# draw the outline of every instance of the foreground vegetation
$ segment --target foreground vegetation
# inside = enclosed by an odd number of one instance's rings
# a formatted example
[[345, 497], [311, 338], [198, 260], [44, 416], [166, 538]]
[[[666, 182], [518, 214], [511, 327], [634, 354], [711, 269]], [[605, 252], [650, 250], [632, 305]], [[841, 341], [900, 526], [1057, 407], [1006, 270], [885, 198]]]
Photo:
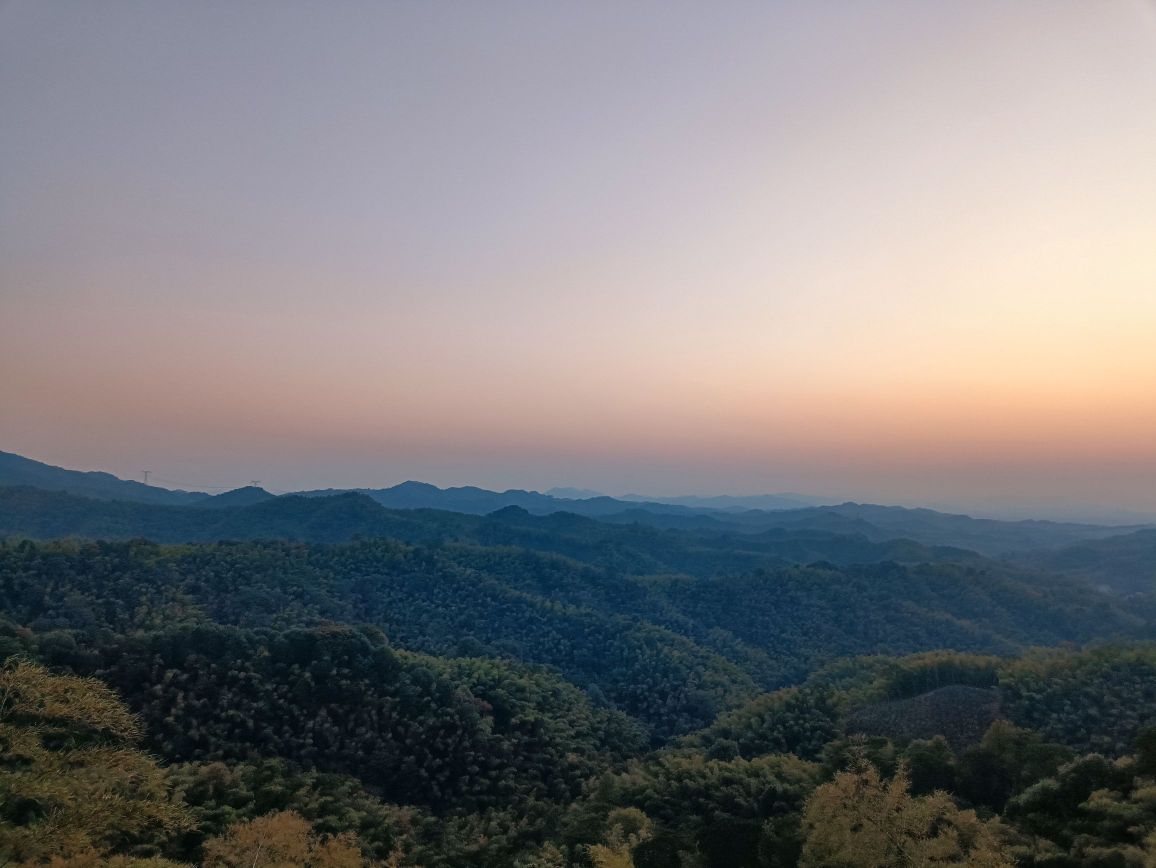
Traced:
[[[626, 732], [616, 755], [556, 710], [522, 708], [533, 720], [568, 730], [543, 737], [570, 755], [494, 740], [442, 779], [436, 773], [445, 760], [432, 736], [459, 739], [468, 728], [433, 697], [418, 701], [430, 711], [409, 738], [408, 768], [386, 781], [377, 769], [349, 767], [340, 773], [321, 771], [325, 759], [305, 750], [291, 760], [240, 755], [223, 734], [188, 724], [219, 757], [164, 764], [141, 748], [141, 723], [102, 681], [51, 672], [41, 665], [13, 657], [0, 674], [0, 739], [4, 746], [0, 847], [7, 864], [152, 865], [175, 863], [215, 865], [636, 866], [912, 865], [1151, 866], [1156, 847], [1156, 727], [1130, 728], [1137, 713], [1153, 720], [1156, 705], [1113, 704], [1113, 687], [1093, 674], [1117, 663], [1141, 666], [1156, 680], [1156, 647], [1135, 646], [1006, 661], [947, 654], [860, 661], [840, 668], [844, 689], [832, 691], [829, 672], [799, 687], [761, 697], [710, 727], [656, 752], [639, 751]], [[925, 739], [855, 735], [847, 712], [888, 702], [884, 697], [926, 681], [994, 675], [1000, 695], [1017, 695], [1038, 676], [1041, 688], [1057, 670], [1069, 676], [1067, 689], [1098, 702], [1100, 717], [1132, 746], [1120, 754], [1087, 752], [1001, 718], [994, 721], [978, 743], [954, 749], [942, 735]], [[1061, 691], [1040, 703], [1052, 719], [1062, 720], [1074, 697]], [[496, 727], [497, 710], [478, 716]], [[236, 708], [221, 713], [244, 724]]]
[[740, 868], [760, 866], [1147, 866], [1156, 864], [1156, 653], [1143, 603], [1126, 605], [1075, 580], [1047, 580], [980, 562], [958, 564], [780, 565], [737, 571], [653, 573], [637, 547], [603, 548], [567, 527], [555, 536], [539, 528], [542, 550], [478, 541], [288, 543], [11, 542], [0, 550], [0, 865], [388, 866], [562, 868]]

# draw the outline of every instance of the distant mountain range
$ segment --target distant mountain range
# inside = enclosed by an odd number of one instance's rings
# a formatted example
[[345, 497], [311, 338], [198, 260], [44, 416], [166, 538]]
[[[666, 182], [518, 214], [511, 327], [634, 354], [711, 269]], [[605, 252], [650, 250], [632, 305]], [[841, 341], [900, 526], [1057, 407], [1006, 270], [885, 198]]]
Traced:
[[[694, 509], [729, 510], [783, 510], [833, 504], [836, 500], [794, 493], [789, 493], [743, 496], [722, 495], [718, 496], [703, 496], [689, 495], [670, 497], [654, 496], [631, 493], [619, 496], [615, 499], [632, 503], [653, 503], [686, 507]], [[563, 487], [549, 489], [546, 494], [555, 498], [572, 500], [607, 497], [604, 493], [587, 489]]]
[[747, 497], [685, 497], [649, 499], [639, 495], [616, 497], [582, 489], [555, 488], [545, 493], [516, 489], [498, 492], [471, 486], [442, 488], [423, 482], [408, 481], [388, 488], [327, 489], [297, 492], [304, 496], [325, 496], [353, 491], [365, 494], [387, 507], [395, 509], [433, 508], [482, 515], [511, 506], [521, 508], [535, 514], [546, 514], [562, 511], [593, 517], [605, 517], [640, 509], [654, 513], [690, 516], [728, 512], [792, 510], [812, 506], [802, 496], [770, 495]]
[[652, 497], [636, 494], [622, 495], [620, 499], [636, 503], [655, 502], [670, 505], [683, 506], [694, 509], [705, 509], [731, 511], [758, 510], [773, 511], [797, 509], [813, 506], [832, 505], [834, 500], [793, 493], [746, 496], [721, 495], [717, 496], [700, 496], [690, 495], [674, 497]]
[[[801, 495], [784, 495], [652, 498], [632, 494], [617, 498], [584, 489], [555, 488], [546, 493], [514, 489], [498, 492], [471, 486], [441, 488], [425, 482], [409, 481], [385, 488], [325, 489], [297, 492], [306, 497], [327, 496], [354, 491], [365, 494], [388, 508], [397, 509], [430, 508], [481, 515], [511, 506], [519, 507], [536, 514], [566, 511], [585, 516], [606, 516], [637, 508], [683, 514], [699, 514], [717, 511], [776, 510], [796, 509], [814, 505], [818, 500]], [[100, 499], [124, 500], [156, 504], [213, 506], [250, 504], [275, 495], [251, 486], [217, 495], [169, 489], [121, 479], [109, 473], [77, 471], [50, 465], [11, 453], [0, 452], [0, 486], [28, 486]]]
[[[921, 509], [853, 503], [785, 507], [794, 495], [769, 495], [753, 498], [673, 498], [663, 501], [597, 496], [569, 499], [558, 494], [587, 492], [563, 489], [548, 493], [519, 490], [497, 492], [471, 486], [444, 488], [413, 481], [386, 488], [313, 490], [279, 497], [252, 485], [216, 495], [148, 486], [103, 473], [79, 472], [0, 452], [0, 487], [59, 492], [88, 500], [63, 500], [53, 503], [26, 493], [0, 500], [0, 534], [41, 536], [147, 536], [158, 540], [281, 537], [322, 540], [345, 539], [353, 535], [396, 535], [407, 511], [430, 510], [469, 515], [551, 516], [564, 514], [616, 525], [644, 525], [658, 530], [691, 532], [698, 541], [725, 538], [730, 549], [753, 550], [794, 561], [825, 558], [831, 550], [844, 559], [854, 550], [867, 560], [885, 559], [880, 544], [908, 541], [914, 548], [900, 549], [903, 559], [937, 559], [936, 550], [966, 550], [990, 557], [1061, 548], [1146, 529], [1142, 526], [1109, 526], [1032, 520], [1002, 521]], [[135, 503], [183, 509], [175, 513], [132, 508]], [[781, 504], [775, 508], [745, 508], [741, 503]], [[194, 517], [210, 510], [223, 512], [216, 519]], [[103, 508], [90, 500], [119, 502]]]
[[861, 535], [846, 535], [811, 529], [771, 529], [758, 533], [669, 528], [634, 522], [608, 522], [563, 511], [541, 516], [513, 506], [484, 516], [430, 509], [388, 509], [367, 495], [354, 492], [324, 497], [280, 496], [245, 505], [224, 505], [211, 509], [202, 504], [175, 506], [93, 499], [27, 487], [0, 487], [0, 539], [50, 539], [63, 537], [112, 540], [143, 539], [172, 543], [278, 539], [319, 543], [345, 542], [358, 538], [389, 538], [414, 544], [453, 543], [531, 549], [648, 574], [686, 574], [707, 577], [788, 563], [977, 562], [980, 556], [961, 549], [927, 546], [908, 540], [872, 541]]
[[[563, 511], [591, 517], [611, 515], [633, 507], [634, 504], [607, 496], [599, 496], [582, 499], [566, 499], [538, 492], [515, 489], [498, 492], [471, 486], [440, 488], [428, 483], [409, 481], [387, 488], [326, 489], [297, 492], [304, 497], [328, 496], [353, 492], [364, 494], [390, 509], [438, 509], [478, 515], [483, 515], [509, 507], [517, 507], [535, 514], [546, 514]], [[664, 504], [654, 503], [645, 506], [661, 511], [684, 510]]]

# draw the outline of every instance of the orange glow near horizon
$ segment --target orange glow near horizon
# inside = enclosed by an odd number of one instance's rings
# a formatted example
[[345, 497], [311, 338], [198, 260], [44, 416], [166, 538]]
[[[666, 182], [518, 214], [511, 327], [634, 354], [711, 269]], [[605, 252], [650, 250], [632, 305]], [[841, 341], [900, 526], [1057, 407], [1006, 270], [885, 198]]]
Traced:
[[322, 17], [308, 5], [239, 10], [109, 5], [101, 17], [23, 2], [0, 10], [0, 109], [10, 121], [0, 139], [0, 448], [56, 463], [135, 476], [146, 465], [182, 482], [265, 479], [275, 488], [392, 484], [407, 478], [495, 487], [568, 485], [656, 494], [799, 491], [867, 500], [976, 504], [989, 497], [1083, 500], [1156, 513], [1156, 79], [1156, 19], [1146, 3], [977, 3], [954, 9], [899, 2], [866, 11], [790, 4], [710, 15], [701, 10], [529, 9], [504, 19], [456, 7], [454, 21], [417, 7], [352, 8]]

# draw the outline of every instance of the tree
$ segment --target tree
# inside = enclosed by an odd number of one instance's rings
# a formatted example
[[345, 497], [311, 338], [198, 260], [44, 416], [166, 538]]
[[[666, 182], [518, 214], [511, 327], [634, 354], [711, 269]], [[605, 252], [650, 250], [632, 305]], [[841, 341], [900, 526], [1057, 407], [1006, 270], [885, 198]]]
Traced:
[[911, 796], [906, 768], [902, 764], [891, 781], [884, 781], [875, 767], [861, 759], [852, 770], [838, 774], [833, 781], [818, 788], [807, 802], [803, 822], [806, 836], [800, 866], [804, 868], [918, 868], [941, 865], [966, 865], [975, 868], [1009, 868], [1013, 864], [1003, 852], [992, 826], [979, 820], [973, 811], [960, 811], [945, 792], [922, 797]]
[[223, 835], [205, 842], [203, 865], [207, 868], [362, 868], [367, 865], [353, 835], [345, 834], [324, 838], [315, 834], [309, 822], [291, 810], [270, 814], [233, 826]]
[[564, 855], [554, 844], [548, 842], [539, 848], [533, 853], [524, 855], [516, 859], [514, 863], [514, 868], [565, 868], [567, 863]]
[[591, 845], [586, 850], [592, 864], [597, 868], [634, 868], [632, 852], [636, 846], [650, 838], [652, 834], [652, 823], [645, 813], [636, 808], [620, 808], [611, 812], [607, 818], [607, 830], [604, 843]]
[[1136, 741], [1136, 758], [1137, 772], [1143, 775], [1156, 776], [1156, 725], [1150, 725], [1141, 730], [1138, 734]]
[[0, 863], [62, 860], [59, 864], [83, 864], [156, 840], [189, 826], [184, 806], [169, 799], [164, 774], [152, 758], [133, 747], [140, 737], [139, 723], [108, 688], [92, 679], [52, 674], [40, 665], [18, 659], [0, 668], [0, 822]]
[[932, 739], [912, 741], [904, 750], [903, 757], [907, 764], [912, 792], [918, 795], [928, 794], [939, 790], [955, 792], [957, 782], [956, 759], [948, 742], [941, 736], [937, 736]]
[[1072, 758], [1071, 750], [1062, 745], [1045, 742], [1038, 733], [1018, 727], [1006, 721], [996, 720], [989, 728], [980, 744], [964, 752], [958, 763], [958, 792], [975, 804], [988, 806], [1001, 811], [1009, 798], [1038, 781], [1054, 775], [1062, 764]]

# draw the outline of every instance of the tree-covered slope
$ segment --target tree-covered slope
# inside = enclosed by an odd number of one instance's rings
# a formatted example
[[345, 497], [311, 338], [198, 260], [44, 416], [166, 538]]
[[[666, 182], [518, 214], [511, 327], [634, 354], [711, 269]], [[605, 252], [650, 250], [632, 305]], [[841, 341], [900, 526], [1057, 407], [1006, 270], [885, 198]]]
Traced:
[[338, 623], [375, 624], [399, 647], [434, 654], [510, 658], [551, 667], [567, 680], [647, 724], [658, 739], [699, 727], [758, 691], [798, 681], [833, 657], [870, 653], [906, 653], [937, 648], [1006, 653], [1025, 646], [1144, 632], [1147, 623], [1106, 596], [1075, 582], [1036, 586], [1019, 577], [954, 566], [788, 567], [717, 579], [632, 576], [550, 555], [472, 545], [416, 545], [368, 540], [334, 545], [278, 542], [160, 546], [148, 543], [19, 543], [0, 546], [0, 603], [10, 619], [39, 633], [56, 630], [129, 632], [181, 623], [216, 623], [252, 628], [280, 628]]
[[113, 687], [144, 720], [152, 749], [174, 761], [236, 761], [262, 757], [276, 757], [356, 777], [388, 800], [467, 812], [506, 803], [514, 796], [561, 801], [573, 799], [588, 776], [644, 746], [642, 731], [621, 713], [593, 707], [584, 693], [550, 675], [495, 661], [442, 659], [391, 650], [375, 630], [329, 627], [283, 631], [248, 631], [213, 626], [180, 628], [132, 636], [104, 645], [96, 656], [94, 674]]
[[595, 688], [606, 700], [650, 725], [659, 737], [703, 725], [722, 707], [728, 707], [757, 691], [753, 678], [721, 655], [673, 631], [628, 615], [583, 608], [521, 591], [453, 559], [453, 549], [417, 548], [391, 542], [365, 542], [335, 546], [276, 543], [256, 543], [163, 547], [142, 543], [16, 545], [0, 548], [0, 602], [9, 617], [38, 631], [58, 629], [132, 631], [176, 623], [218, 623], [250, 627], [281, 627], [339, 622], [377, 624], [399, 647], [446, 655], [510, 657], [552, 667], [577, 686]]
[[[1121, 599], [1080, 580], [990, 560], [968, 551], [835, 530], [855, 516], [824, 512], [821, 527], [739, 528], [714, 521], [613, 523], [567, 513], [536, 515], [515, 506], [484, 516], [423, 509], [391, 510], [362, 495], [275, 498], [245, 491], [212, 509], [94, 500], [27, 487], [0, 492], [0, 653], [12, 672], [57, 677], [10, 660], [30, 657], [57, 672], [97, 676], [139, 714], [143, 746], [166, 764], [147, 767], [151, 786], [182, 822], [128, 833], [107, 822], [63, 848], [27, 775], [19, 804], [0, 799], [0, 860], [13, 857], [8, 840], [34, 841], [40, 853], [91, 865], [256, 864], [275, 857], [292, 864], [425, 868], [757, 868], [818, 864], [831, 853], [869, 854], [877, 842], [860, 838], [879, 803], [895, 805], [896, 835], [916, 855], [935, 849], [950, 864], [1058, 866], [1143, 864], [1145, 836], [1156, 833], [1142, 751], [1156, 708], [1151, 648], [1135, 643], [1071, 650], [1089, 641], [1152, 636], [1151, 608], [1144, 598]], [[34, 718], [9, 715], [0, 697], [0, 727], [39, 747], [34, 758], [67, 782], [69, 754], [40, 741]], [[0, 755], [2, 786], [20, 760]], [[115, 781], [92, 792], [128, 792], [132, 781]], [[20, 537], [51, 536], [67, 528], [74, 539], [38, 542]]]
[[1016, 560], [1051, 572], [1082, 578], [1094, 584], [1122, 594], [1156, 595], [1156, 530], [1143, 530], [1084, 542], [1052, 551], [1030, 552], [1019, 555]]
[[159, 542], [214, 542], [220, 540], [286, 539], [314, 542], [337, 542], [370, 537], [387, 537], [412, 542], [452, 540], [546, 551], [630, 573], [683, 572], [700, 575], [739, 571], [773, 563], [827, 560], [837, 563], [873, 562], [892, 560], [909, 562], [977, 559], [971, 552], [947, 548], [929, 548], [907, 540], [870, 541], [863, 535], [844, 535], [805, 528], [750, 534], [732, 528], [660, 527], [643, 520], [624, 523], [605, 522], [565, 512], [537, 516], [519, 507], [508, 507], [486, 516], [428, 509], [387, 509], [363, 493], [350, 493], [321, 497], [284, 496], [276, 498], [260, 496], [259, 490], [243, 490], [209, 498], [187, 508], [123, 501], [98, 500], [28, 487], [0, 488], [0, 537], [44, 539], [71, 537], [94, 539], [147, 539]]

